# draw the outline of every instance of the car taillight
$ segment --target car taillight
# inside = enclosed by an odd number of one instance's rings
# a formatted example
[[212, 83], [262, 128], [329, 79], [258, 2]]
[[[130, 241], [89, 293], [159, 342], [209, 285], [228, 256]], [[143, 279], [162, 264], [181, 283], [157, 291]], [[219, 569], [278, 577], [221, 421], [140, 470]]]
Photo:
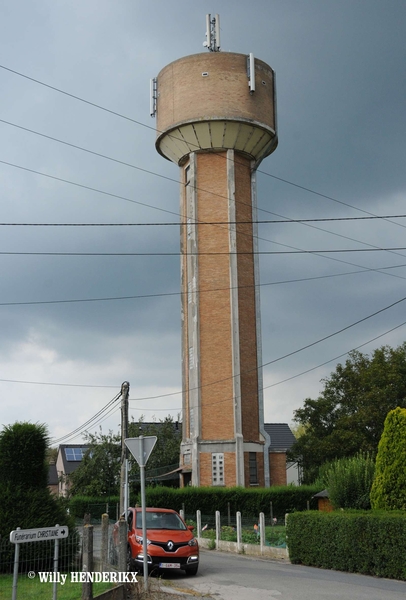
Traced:
[[194, 538], [192, 538], [188, 543], [189, 546], [197, 546], [197, 540]]

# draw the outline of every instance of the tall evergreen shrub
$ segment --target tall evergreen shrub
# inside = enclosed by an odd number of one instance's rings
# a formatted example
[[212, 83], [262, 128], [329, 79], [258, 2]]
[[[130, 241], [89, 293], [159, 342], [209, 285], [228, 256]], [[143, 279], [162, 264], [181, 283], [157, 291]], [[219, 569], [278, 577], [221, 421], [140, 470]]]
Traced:
[[[18, 422], [12, 425], [5, 426], [0, 433], [0, 534], [3, 539], [9, 537], [10, 532], [19, 527], [25, 529], [55, 526], [56, 524], [69, 526], [70, 538], [78, 539], [72, 518], [69, 518], [61, 503], [53, 496], [47, 486], [48, 482], [48, 467], [46, 461], [46, 452], [48, 444], [48, 436], [46, 426], [42, 424], [34, 424], [26, 422]], [[52, 552], [42, 541], [28, 544], [21, 544], [20, 551], [20, 561], [21, 565], [29, 557], [33, 561], [39, 556], [44, 557], [44, 552], [49, 552], [45, 559], [49, 560], [48, 566], [52, 569]], [[13, 550], [3, 552], [1, 568], [6, 571], [12, 569], [12, 562]], [[62, 540], [61, 556], [63, 544], [68, 544], [68, 539]]]
[[376, 460], [376, 470], [370, 498], [372, 507], [376, 509], [394, 510], [398, 509], [402, 510], [406, 510], [406, 409], [398, 407], [388, 413], [385, 421], [384, 428], [378, 447], [378, 452]]

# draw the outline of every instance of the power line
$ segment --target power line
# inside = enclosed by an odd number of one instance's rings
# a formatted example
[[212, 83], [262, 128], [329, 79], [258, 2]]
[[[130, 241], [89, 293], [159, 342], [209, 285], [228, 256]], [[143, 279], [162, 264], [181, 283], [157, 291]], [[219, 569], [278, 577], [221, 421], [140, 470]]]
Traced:
[[52, 440], [52, 443], [59, 443], [66, 439], [70, 437], [75, 433], [78, 432], [87, 426], [90, 426], [94, 420], [105, 412], [109, 408], [119, 399], [121, 395], [121, 391], [112, 399], [101, 409], [87, 421], [83, 424], [71, 432], [55, 440]]
[[109, 109], [100, 105], [82, 98], [78, 96], [51, 85], [45, 83], [37, 79], [28, 76], [22, 73], [7, 67], [3, 65], [0, 65], [2, 69], [26, 79], [57, 92], [89, 105], [116, 116], [151, 130], [156, 131], [156, 128], [145, 124], [115, 111]]
[[[182, 296], [187, 295], [187, 292], [171, 292], [151, 294], [91, 298], [54, 300], [4, 302], [0, 302], [0, 306], [18, 306], [52, 304], [87, 303], [94, 302], [121, 301], [128, 300], [158, 298], [165, 297]], [[220, 288], [216, 288], [201, 290], [195, 290], [196, 294], [214, 293], [220, 291], [226, 291], [234, 289], [244, 289], [270, 286], [304, 282], [319, 280], [352, 275], [371, 272], [376, 272], [376, 269], [366, 268], [360, 270], [342, 273], [333, 274], [279, 281], [257, 284], [254, 286], [241, 286]], [[380, 271], [406, 267], [406, 264], [392, 266], [380, 267]]]
[[[285, 179], [260, 170], [256, 172], [258, 172], [264, 175], [292, 186], [331, 201], [348, 207], [371, 216], [378, 216], [371, 212], [361, 209], [350, 204], [336, 199], [332, 197], [316, 191], [301, 185], [297, 184]], [[389, 223], [402, 227], [406, 227], [406, 226], [395, 222], [385, 218]]]
[[79, 257], [83, 256], [94, 257], [129, 257], [134, 256], [147, 257], [198, 256], [219, 256], [242, 255], [280, 255], [303, 254], [317, 254], [346, 253], [385, 252], [402, 250], [406, 250], [406, 247], [377, 248], [344, 249], [328, 249], [306, 250], [272, 251], [255, 251], [243, 252], [239, 251], [223, 252], [154, 252], [65, 252], [9, 251], [0, 251], [0, 255], [5, 256], [50, 256]]
[[361, 348], [394, 331], [406, 325], [406, 321], [402, 323], [373, 338], [355, 347], [348, 351], [318, 365], [288, 378], [267, 386], [266, 386], [261, 389], [266, 389], [271, 388], [291, 380], [301, 376], [308, 373], [337, 360], [350, 353]]
[[[65, 437], [68, 439], [64, 439], [63, 442], [65, 444], [80, 436], [87, 432], [87, 430], [91, 427], [99, 426], [100, 427], [103, 422], [117, 412], [120, 411], [120, 406], [112, 406], [110, 410], [96, 420], [94, 422], [83, 428], [79, 427], [77, 432], [72, 432]], [[51, 440], [52, 444], [60, 443], [59, 440]]]
[[[191, 224], [196, 226], [207, 225], [237, 225], [246, 224], [276, 224], [295, 223], [299, 224], [303, 223], [324, 222], [356, 221], [369, 220], [380, 220], [390, 218], [406, 218], [405, 214], [397, 215], [368, 216], [364, 217], [338, 217], [324, 218], [302, 219], [283, 219], [265, 220], [233, 221], [199, 221]], [[120, 227], [163, 226], [175, 226], [177, 227], [185, 225], [177, 220], [176, 222], [137, 222], [115, 223], [50, 223], [2, 222], [0, 226], [11, 227], [17, 226], [18, 227]], [[145, 205], [154, 208], [158, 208], [151, 205]]]

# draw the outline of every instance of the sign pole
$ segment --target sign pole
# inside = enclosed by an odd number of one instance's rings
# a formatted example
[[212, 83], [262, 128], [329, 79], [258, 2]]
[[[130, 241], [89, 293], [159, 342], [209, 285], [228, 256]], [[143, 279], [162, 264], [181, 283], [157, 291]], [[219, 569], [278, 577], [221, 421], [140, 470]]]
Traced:
[[[17, 600], [17, 588], [18, 574], [19, 552], [19, 544], [15, 544], [15, 548], [14, 567], [13, 579], [12, 596], [12, 600]], [[18, 527], [17, 530], [18, 531], [22, 528]]]
[[145, 481], [145, 471], [144, 448], [144, 436], [140, 435], [139, 438], [139, 454], [141, 458], [140, 463], [141, 500], [142, 512], [142, 521], [143, 543], [143, 566], [144, 588], [145, 592], [149, 591], [148, 590], [148, 571], [147, 548], [147, 539], [146, 516], [146, 504]]
[[148, 573], [147, 542], [146, 509], [145, 476], [145, 467], [151, 453], [157, 441], [157, 436], [145, 436], [141, 435], [138, 437], [125, 439], [125, 444], [137, 462], [140, 468], [141, 498], [142, 531], [143, 537], [143, 565], [144, 587], [145, 591], [148, 592]]
[[[54, 572], [53, 593], [53, 600], [57, 600], [57, 577], [58, 569], [59, 547], [59, 540], [60, 539], [56, 538], [54, 544]], [[55, 527], [59, 527], [58, 523]]]

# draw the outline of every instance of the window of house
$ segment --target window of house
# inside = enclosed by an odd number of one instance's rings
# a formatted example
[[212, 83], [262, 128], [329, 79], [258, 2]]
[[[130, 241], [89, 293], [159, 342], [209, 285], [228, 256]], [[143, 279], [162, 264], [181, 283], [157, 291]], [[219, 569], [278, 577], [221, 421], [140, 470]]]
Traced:
[[214, 486], [218, 485], [219, 486], [224, 485], [224, 453], [212, 453], [212, 485]]
[[258, 477], [257, 460], [257, 456], [255, 452], [250, 452], [249, 455], [249, 481], [250, 485], [257, 485], [258, 483]]

